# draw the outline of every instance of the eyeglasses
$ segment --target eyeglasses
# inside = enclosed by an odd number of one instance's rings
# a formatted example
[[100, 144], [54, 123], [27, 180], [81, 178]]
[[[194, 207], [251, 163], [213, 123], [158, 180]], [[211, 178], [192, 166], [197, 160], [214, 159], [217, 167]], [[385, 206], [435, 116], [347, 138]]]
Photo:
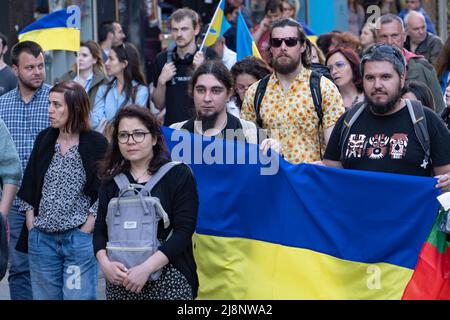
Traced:
[[297, 44], [300, 40], [296, 37], [289, 37], [287, 38], [271, 38], [270, 43], [271, 46], [275, 48], [277, 48], [281, 46], [283, 42], [285, 43], [287, 47], [293, 47], [297, 45]]
[[140, 131], [131, 133], [125, 132], [119, 132], [118, 136], [118, 142], [122, 144], [125, 144], [129, 142], [129, 140], [130, 136], [131, 136], [135, 143], [142, 143], [144, 140], [146, 135], [151, 133], [149, 132], [143, 132]]
[[348, 65], [347, 64], [347, 63], [343, 61], [338, 61], [333, 65], [327, 65], [327, 66], [331, 73], [332, 71], [333, 73], [334, 68], [336, 68], [336, 70], [341, 70]]

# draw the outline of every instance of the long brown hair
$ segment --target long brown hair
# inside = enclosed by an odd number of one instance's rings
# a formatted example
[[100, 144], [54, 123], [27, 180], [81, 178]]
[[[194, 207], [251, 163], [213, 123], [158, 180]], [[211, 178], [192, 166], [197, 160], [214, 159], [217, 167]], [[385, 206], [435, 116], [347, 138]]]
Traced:
[[444, 45], [436, 59], [434, 65], [438, 78], [439, 80], [445, 72], [446, 70], [450, 69], [450, 37], [448, 37]]
[[[123, 69], [124, 79], [124, 85], [123, 89], [125, 93], [125, 99], [122, 105], [123, 107], [132, 97], [132, 103], [135, 103], [135, 94], [133, 98], [132, 90], [137, 90], [137, 86], [133, 88], [132, 80], [136, 81], [138, 85], [147, 86], [147, 85], [140, 61], [140, 57], [139, 53], [137, 49], [133, 44], [124, 42], [122, 45], [114, 46], [110, 49], [116, 53], [117, 57], [120, 62], [128, 62], [124, 70]], [[116, 79], [116, 78], [111, 80], [107, 86], [104, 97], [106, 97]]]
[[131, 166], [130, 162], [124, 158], [119, 149], [118, 134], [118, 129], [120, 122], [123, 118], [134, 118], [140, 120], [150, 133], [157, 141], [153, 149], [153, 157], [149, 163], [148, 172], [152, 174], [156, 173], [160, 167], [171, 160], [163, 135], [158, 122], [156, 118], [149, 109], [135, 105], [131, 105], [121, 108], [118, 112], [112, 123], [113, 128], [112, 139], [104, 158], [100, 163], [100, 175], [103, 180], [107, 180], [122, 172], [131, 170]]

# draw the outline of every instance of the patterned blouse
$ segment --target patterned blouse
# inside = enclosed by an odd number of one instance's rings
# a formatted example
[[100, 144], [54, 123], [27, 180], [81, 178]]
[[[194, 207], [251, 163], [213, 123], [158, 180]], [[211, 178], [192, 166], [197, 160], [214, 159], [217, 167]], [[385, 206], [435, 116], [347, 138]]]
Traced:
[[[75, 228], [85, 223], [88, 216], [91, 212], [95, 217], [97, 212], [98, 200], [90, 207], [90, 198], [83, 193], [83, 188], [86, 182], [86, 175], [78, 149], [78, 145], [72, 146], [63, 156], [60, 151], [60, 146], [57, 142], [55, 146], [55, 152], [45, 176], [42, 191], [42, 197], [39, 206], [39, 214], [34, 220], [34, 227], [46, 232], [60, 232]], [[32, 205], [26, 204], [20, 209], [25, 210], [33, 210]]]
[[[275, 74], [271, 75], [265, 94], [260, 107], [260, 115], [263, 122], [263, 127], [270, 130], [270, 136], [281, 142], [285, 159], [290, 162], [296, 164], [303, 162], [312, 162], [320, 160], [320, 155], [318, 135], [318, 118], [312, 98], [309, 81], [311, 70], [304, 68], [295, 78], [286, 94], [281, 84]], [[320, 83], [322, 97], [323, 129], [331, 128], [345, 111], [342, 98], [336, 86], [323, 76]], [[253, 102], [258, 82], [255, 82], [247, 91], [241, 110], [241, 117], [246, 120], [256, 122], [256, 116]], [[323, 132], [321, 132], [322, 152], [324, 152]]]

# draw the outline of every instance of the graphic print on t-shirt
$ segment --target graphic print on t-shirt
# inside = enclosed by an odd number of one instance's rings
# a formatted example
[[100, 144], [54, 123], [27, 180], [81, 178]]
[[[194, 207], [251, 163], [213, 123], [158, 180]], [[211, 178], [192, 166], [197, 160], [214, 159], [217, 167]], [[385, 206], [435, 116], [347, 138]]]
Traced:
[[378, 133], [368, 138], [365, 134], [350, 134], [348, 141], [345, 156], [347, 159], [354, 158], [362, 158], [364, 154], [370, 159], [375, 160], [382, 159], [389, 154], [391, 159], [400, 160], [405, 158], [408, 144], [408, 135], [404, 133], [395, 133], [390, 137], [382, 133]]
[[390, 155], [392, 159], [402, 159], [404, 158], [406, 154], [406, 150], [408, 143], [408, 138], [407, 134], [397, 133], [391, 137], [390, 144]]
[[361, 134], [351, 134], [349, 139], [348, 141], [346, 153], [346, 158], [353, 158], [351, 157], [357, 158], [361, 158], [363, 154], [364, 148], [364, 144], [366, 136], [367, 135]]
[[367, 155], [368, 155], [370, 159], [382, 159], [387, 153], [387, 151], [389, 143], [390, 138], [386, 136], [383, 134], [375, 134], [375, 136], [369, 138], [369, 144], [370, 146], [371, 147], [367, 148]]

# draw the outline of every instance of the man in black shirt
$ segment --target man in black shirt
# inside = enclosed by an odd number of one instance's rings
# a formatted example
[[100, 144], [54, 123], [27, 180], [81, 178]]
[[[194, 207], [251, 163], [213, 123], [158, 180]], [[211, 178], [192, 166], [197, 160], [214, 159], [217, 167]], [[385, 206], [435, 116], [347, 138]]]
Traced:
[[[198, 68], [194, 74], [192, 80], [192, 94], [194, 102], [196, 115], [190, 119], [185, 121], [172, 124], [171, 128], [179, 130], [181, 129], [204, 136], [221, 138], [231, 140], [237, 140], [255, 144], [258, 143], [258, 136], [256, 125], [252, 122], [240, 119], [228, 113], [226, 105], [232, 93], [232, 86], [233, 82], [231, 73], [221, 61], [207, 61]], [[262, 141], [260, 147], [261, 152], [266, 155], [269, 148], [280, 153], [281, 149], [281, 145], [277, 140], [268, 138]], [[259, 137], [262, 140], [263, 133]]]
[[193, 10], [186, 8], [176, 10], [171, 16], [170, 20], [172, 31], [172, 36], [176, 43], [176, 47], [171, 47], [166, 51], [157, 55], [152, 72], [152, 78], [154, 89], [151, 98], [156, 108], [162, 111], [165, 107], [165, 116], [164, 125], [168, 126], [176, 122], [187, 120], [193, 115], [193, 103], [188, 93], [188, 84], [191, 78], [193, 72], [204, 60], [203, 53], [198, 51], [195, 38], [198, 34], [200, 30], [198, 14]]
[[378, 44], [371, 47], [364, 52], [361, 62], [365, 100], [364, 110], [350, 127], [347, 138], [342, 135], [342, 127], [349, 124], [344, 122], [348, 111], [337, 122], [329, 141], [324, 157], [323, 163], [329, 167], [385, 172], [423, 176], [436, 176], [438, 180], [437, 188], [448, 191], [450, 184], [449, 176], [450, 168], [450, 133], [439, 118], [430, 110], [424, 107], [424, 111], [430, 142], [430, 153], [431, 165], [424, 161], [424, 151], [417, 136], [405, 101], [401, 99], [400, 93], [405, 81], [405, 61], [400, 50], [393, 46], [385, 44]]

